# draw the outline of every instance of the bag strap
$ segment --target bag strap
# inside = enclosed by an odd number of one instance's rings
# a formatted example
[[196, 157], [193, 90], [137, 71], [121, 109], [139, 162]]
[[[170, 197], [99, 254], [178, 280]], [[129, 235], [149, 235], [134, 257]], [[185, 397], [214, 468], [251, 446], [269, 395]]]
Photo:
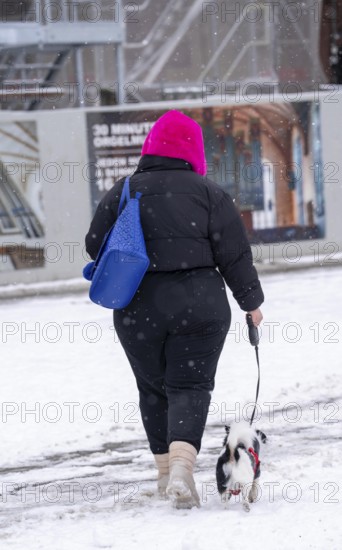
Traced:
[[[129, 182], [130, 178], [128, 175], [125, 180], [120, 199], [120, 201], [118, 209], [118, 216], [120, 215], [124, 205], [126, 199], [127, 204], [130, 199], [130, 191]], [[142, 197], [142, 192], [136, 192], [135, 197], [136, 199], [140, 199], [141, 195]]]
[[130, 193], [129, 182], [130, 178], [131, 177], [127, 176], [124, 183], [123, 189], [121, 194], [120, 201], [118, 209], [118, 216], [120, 215], [122, 210], [124, 206], [125, 200], [128, 204], [128, 202], [130, 199]]

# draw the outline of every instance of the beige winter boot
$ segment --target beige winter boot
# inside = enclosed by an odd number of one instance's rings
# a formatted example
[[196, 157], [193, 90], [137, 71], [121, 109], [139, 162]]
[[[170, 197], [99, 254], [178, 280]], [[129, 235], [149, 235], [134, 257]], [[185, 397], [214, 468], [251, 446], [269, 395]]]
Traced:
[[200, 507], [200, 499], [197, 492], [193, 476], [193, 469], [197, 455], [197, 450], [189, 443], [181, 441], [173, 441], [169, 447], [169, 451], [170, 479], [166, 489], [166, 493], [172, 500], [176, 508], [191, 508], [194, 506]]
[[166, 488], [168, 484], [169, 480], [169, 452], [164, 454], [158, 454], [154, 455], [155, 462], [157, 466], [158, 470], [158, 475], [157, 482], [158, 492], [161, 497], [166, 497]]

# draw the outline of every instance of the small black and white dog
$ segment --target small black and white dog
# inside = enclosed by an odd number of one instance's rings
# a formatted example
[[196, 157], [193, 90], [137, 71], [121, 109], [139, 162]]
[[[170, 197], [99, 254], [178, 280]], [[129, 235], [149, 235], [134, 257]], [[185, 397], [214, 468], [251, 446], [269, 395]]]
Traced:
[[216, 476], [218, 492], [222, 495], [224, 495], [226, 500], [230, 499], [232, 494], [237, 496], [241, 491], [243, 506], [246, 512], [250, 510], [249, 504], [255, 501], [258, 495], [258, 479], [260, 476], [260, 462], [259, 458], [260, 444], [266, 442], [266, 437], [264, 433], [251, 427], [247, 422], [234, 422], [229, 426], [225, 426], [227, 434], [223, 442], [223, 449], [218, 459], [216, 467]]

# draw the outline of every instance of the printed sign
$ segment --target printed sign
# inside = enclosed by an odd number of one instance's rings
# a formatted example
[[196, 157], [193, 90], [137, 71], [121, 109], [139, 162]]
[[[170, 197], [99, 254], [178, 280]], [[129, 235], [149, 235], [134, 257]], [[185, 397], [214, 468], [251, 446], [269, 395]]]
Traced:
[[5, 271], [10, 270], [40, 267], [44, 265], [43, 251], [33, 240], [44, 236], [44, 215], [42, 201], [42, 179], [40, 175], [39, 152], [36, 123], [35, 121], [0, 122], [1, 149], [0, 154], [0, 269]]
[[[325, 217], [319, 105], [315, 102], [297, 102], [254, 104], [179, 109], [199, 123], [203, 130], [208, 170], [207, 177], [223, 187], [232, 197], [242, 216], [251, 243], [266, 243], [321, 238], [325, 237]], [[167, 110], [88, 113], [88, 131], [89, 155], [92, 168], [91, 189], [93, 212], [103, 196], [112, 186], [116, 180], [134, 172], [139, 161], [142, 145], [151, 125]]]
[[133, 173], [139, 161], [142, 145], [156, 118], [146, 118], [146, 113], [139, 112], [129, 113], [108, 112], [106, 113], [91, 113], [87, 115], [89, 157], [90, 163], [91, 193], [93, 209], [94, 211], [102, 197], [113, 185], [115, 181]]

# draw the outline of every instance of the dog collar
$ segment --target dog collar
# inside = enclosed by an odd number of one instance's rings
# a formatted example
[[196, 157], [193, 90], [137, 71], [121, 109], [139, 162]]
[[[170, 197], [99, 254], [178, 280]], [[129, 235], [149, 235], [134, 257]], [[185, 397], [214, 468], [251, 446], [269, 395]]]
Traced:
[[260, 460], [258, 455], [252, 447], [251, 446], [248, 450], [249, 453], [253, 456], [255, 464], [254, 465], [254, 473], [256, 473], [257, 469], [260, 464]]

